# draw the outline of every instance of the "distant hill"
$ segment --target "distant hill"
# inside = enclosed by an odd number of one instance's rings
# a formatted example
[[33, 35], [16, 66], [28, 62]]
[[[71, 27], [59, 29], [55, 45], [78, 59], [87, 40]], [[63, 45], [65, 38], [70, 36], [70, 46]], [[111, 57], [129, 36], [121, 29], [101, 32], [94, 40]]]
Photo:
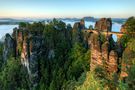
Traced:
[[87, 21], [95, 22], [97, 19], [93, 17], [89, 16], [90, 17], [83, 17], [84, 20]]
[[15, 24], [19, 24], [21, 22], [31, 22], [32, 20], [23, 19], [19, 19], [7, 18], [0, 18], [0, 25], [5, 24], [10, 24], [14, 25]]
[[112, 21], [120, 24], [124, 24], [124, 22], [128, 19], [126, 18], [112, 18]]
[[[12, 18], [0, 18], [0, 25], [5, 24], [13, 24], [11, 25], [15, 24], [19, 24], [21, 22], [36, 22], [48, 20], [52, 20], [53, 19], [41, 18], [40, 19], [34, 18], [29, 18], [31, 19], [25, 18], [20, 19]], [[84, 21], [97, 22], [95, 21], [99, 20], [99, 18], [95, 18], [90, 16], [85, 16], [87, 17], [79, 18], [57, 18], [58, 20], [69, 21], [73, 22], [80, 21], [82, 19], [86, 20]], [[122, 18], [112, 18], [112, 21], [118, 23], [122, 24], [128, 19]]]

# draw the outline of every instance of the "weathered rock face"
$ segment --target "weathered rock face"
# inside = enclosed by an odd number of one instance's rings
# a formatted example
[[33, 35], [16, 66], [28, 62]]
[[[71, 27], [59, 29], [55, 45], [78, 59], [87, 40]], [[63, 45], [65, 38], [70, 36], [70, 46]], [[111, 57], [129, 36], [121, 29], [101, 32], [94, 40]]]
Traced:
[[19, 56], [21, 54], [23, 42], [24, 40], [24, 35], [22, 30], [15, 28], [14, 28], [12, 36], [15, 41], [16, 45], [16, 49], [15, 47], [16, 51], [16, 56]]
[[39, 78], [39, 67], [38, 69], [39, 65], [39, 57], [42, 57], [40, 56], [44, 57], [42, 55], [44, 55], [44, 48], [43, 50], [44, 44], [45, 44], [42, 36], [34, 36], [36, 37], [31, 37], [29, 40], [29, 42], [27, 46], [28, 46], [28, 51], [27, 49], [29, 63], [29, 67], [31, 75], [31, 80], [34, 86], [36, 86], [37, 82], [38, 84]]
[[85, 23], [83, 19], [79, 22], [76, 22], [73, 27], [73, 29], [77, 29], [78, 31], [82, 31], [80, 30], [85, 29]]
[[97, 21], [95, 25], [95, 29], [99, 30], [100, 31], [111, 31], [112, 25], [112, 20], [109, 18], [102, 18], [98, 21]]
[[21, 53], [21, 61], [23, 65], [27, 66], [28, 62], [28, 57], [29, 55], [27, 49], [30, 47], [26, 46], [29, 44], [25, 41], [23, 41]]
[[100, 34], [95, 34], [91, 35], [91, 36], [89, 40], [90, 47], [91, 51], [91, 59], [90, 68], [92, 71], [95, 70], [98, 66], [105, 67], [105, 68], [109, 74], [115, 73], [118, 72], [119, 57], [117, 52], [113, 50], [112, 46], [110, 45], [112, 45], [111, 42], [112, 44], [111, 40], [110, 42], [111, 38], [107, 40], [103, 43], [102, 44], [100, 40], [99, 37], [100, 39]]
[[85, 21], [82, 19], [81, 18], [80, 25], [80, 29], [85, 29]]
[[108, 72], [109, 72], [113, 73], [118, 71], [118, 62], [119, 58], [117, 52], [116, 53], [113, 49], [109, 54], [109, 58], [107, 63], [108, 69], [107, 67]]
[[[57, 38], [53, 38], [53, 36], [50, 40], [50, 37], [45, 36], [46, 34], [43, 36], [42, 33], [38, 32], [38, 30], [30, 30], [32, 31], [25, 29], [27, 28], [23, 28], [23, 31], [22, 28], [16, 29], [18, 28], [14, 29], [13, 35], [12, 35], [14, 40], [16, 43], [16, 47], [12, 48], [16, 51], [16, 56], [19, 57], [21, 57], [21, 61], [22, 65], [24, 65], [27, 69], [29, 76], [29, 78], [33, 86], [32, 87], [38, 86], [36, 85], [39, 83], [40, 77], [39, 66], [40, 68], [39, 64], [42, 59], [49, 60], [53, 60], [53, 59], [55, 56], [55, 50], [57, 42]], [[66, 40], [66, 41], [71, 43], [71, 34], [70, 32], [72, 31], [67, 31], [64, 30], [60, 31], [54, 31], [55, 34], [56, 32], [58, 36], [62, 37], [62, 40]]]
[[100, 41], [98, 39], [98, 35], [94, 35], [94, 33], [91, 37], [90, 41], [89, 41], [91, 52], [91, 58], [90, 69], [93, 70], [99, 65], [103, 65], [102, 58], [102, 53], [100, 47]]
[[103, 43], [101, 50], [102, 48], [102, 58], [105, 63], [108, 61], [109, 57], [109, 50], [110, 46], [109, 48], [110, 44], [107, 40], [105, 43]]
[[9, 56], [11, 56], [15, 57], [15, 46], [16, 48], [15, 42], [12, 37], [8, 34], [6, 34], [5, 39], [4, 45], [3, 56], [4, 61], [6, 61]]
[[72, 34], [72, 41], [73, 43], [78, 42], [83, 42], [83, 39], [81, 30], [85, 29], [85, 24], [84, 20], [79, 21], [81, 22], [76, 22], [73, 27]]
[[126, 29], [127, 25], [126, 24], [122, 25], [122, 26], [120, 31], [124, 33], [126, 33], [127, 30]]
[[[119, 67], [118, 68], [119, 63], [120, 55], [118, 55], [118, 50], [115, 49], [117, 48], [115, 48], [117, 44], [114, 41], [112, 37], [112, 35], [108, 36], [105, 36], [106, 40], [104, 40], [104, 43], [101, 38], [102, 38], [102, 35], [100, 33], [94, 34], [94, 32], [92, 36], [91, 34], [89, 41], [88, 41], [90, 46], [91, 52], [91, 64], [90, 62], [91, 68], [89, 69], [93, 70], [98, 66], [100, 66], [105, 67], [105, 68], [109, 74], [120, 72], [118, 71]], [[110, 18], [104, 18], [100, 19], [100, 20], [96, 22], [95, 28], [100, 32], [101, 31], [111, 31], [112, 26], [112, 22]]]
[[[44, 41], [41, 33], [39, 36], [38, 32], [34, 31], [31, 32], [27, 30], [24, 27], [23, 30], [20, 28], [18, 29], [14, 29], [13, 35], [12, 35], [16, 43], [16, 47], [12, 48], [16, 51], [16, 56], [19, 57], [17, 56], [21, 56], [21, 62], [27, 69], [29, 74], [30, 80], [33, 86], [36, 86], [39, 80], [38, 72], [39, 58], [40, 57], [43, 55], [43, 57], [45, 53], [43, 54], [44, 50], [43, 48], [45, 44], [45, 42]], [[35, 34], [36, 32], [36, 36]]]

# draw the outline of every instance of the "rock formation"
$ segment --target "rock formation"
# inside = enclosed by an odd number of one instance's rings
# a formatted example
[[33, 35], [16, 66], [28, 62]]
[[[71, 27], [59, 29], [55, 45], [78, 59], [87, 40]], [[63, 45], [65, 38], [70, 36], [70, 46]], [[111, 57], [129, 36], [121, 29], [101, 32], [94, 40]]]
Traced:
[[94, 35], [94, 33], [90, 38], [89, 45], [90, 43], [91, 54], [91, 58], [90, 69], [93, 70], [99, 65], [103, 65], [102, 60], [102, 54], [100, 46], [100, 41], [98, 39], [98, 35]]
[[117, 52], [116, 53], [113, 49], [109, 54], [109, 59], [107, 63], [108, 69], [107, 67], [107, 71], [112, 73], [117, 72], [119, 67], [118, 68], [119, 62], [118, 64], [119, 58]]
[[4, 45], [3, 56], [4, 61], [6, 61], [8, 57], [12, 56], [15, 57], [15, 52], [16, 54], [14, 47], [15, 49], [16, 45], [14, 39], [8, 34], [6, 34], [5, 39]]
[[80, 22], [76, 22], [73, 27], [73, 29], [77, 29], [79, 31], [83, 30], [84, 28], [85, 30], [85, 23], [83, 19], [82, 18]]
[[[120, 58], [116, 49], [115, 50], [116, 44], [113, 39], [112, 36], [112, 35], [106, 37], [105, 35], [104, 39], [105, 38], [104, 42], [101, 38], [103, 37], [103, 35], [99, 33], [97, 34], [92, 33], [92, 35], [88, 38], [90, 38], [88, 42], [90, 42], [89, 44], [91, 51], [91, 59], [90, 68], [92, 71], [96, 69], [96, 67], [100, 66], [105, 67], [105, 68], [109, 74], [116, 73], [118, 72], [119, 58]], [[100, 18], [100, 20], [96, 22], [95, 28], [100, 32], [101, 30], [104, 31], [111, 31], [112, 24], [111, 19], [102, 18], [101, 20]]]
[[95, 34], [91, 35], [90, 39], [89, 43], [90, 41], [91, 56], [91, 60], [90, 67], [91, 65], [90, 69], [93, 71], [97, 66], [102, 66], [106, 68], [106, 69], [109, 73], [113, 73], [118, 71], [118, 62], [119, 60], [118, 53], [112, 49], [111, 50], [111, 45], [109, 41], [105, 41], [102, 45], [100, 40], [98, 40], [99, 36], [100, 35], [93, 35]]
[[95, 27], [95, 29], [102, 31], [111, 31], [112, 25], [112, 20], [109, 18], [101, 18], [100, 20], [96, 22]]
[[125, 24], [123, 25], [122, 26], [120, 31], [124, 33], [126, 33], [126, 25]]
[[72, 43], [79, 42], [83, 42], [83, 36], [82, 38], [83, 34], [82, 36], [82, 30], [85, 29], [85, 23], [83, 19], [79, 22], [76, 22], [73, 27], [72, 34], [71, 32], [72, 38]]
[[[21, 62], [27, 69], [30, 76], [30, 79], [34, 86], [36, 86], [38, 82], [38, 67], [37, 69], [38, 65], [38, 61], [39, 59], [38, 57], [42, 55], [43, 51], [43, 50], [42, 46], [43, 47], [45, 43], [44, 44], [43, 38], [41, 34], [39, 35], [37, 31], [36, 30], [37, 35], [33, 35], [35, 31], [29, 32], [31, 31], [29, 31], [25, 28], [24, 27], [22, 31], [22, 28], [16, 29], [18, 28], [15, 28], [12, 37], [13, 35], [13, 39], [12, 39], [10, 35], [7, 35], [8, 41], [6, 39], [6, 43], [8, 44], [4, 44], [7, 45], [9, 44], [7, 43], [12, 43], [8, 45], [10, 45], [12, 46], [7, 46], [5, 47], [10, 47], [6, 49], [10, 50], [14, 49], [12, 50], [16, 51], [15, 55], [17, 56], [15, 57], [21, 57]], [[16, 46], [13, 47], [13, 41], [16, 43]], [[13, 49], [8, 49], [11, 48]]]
[[[4, 60], [7, 60], [8, 56], [13, 55], [15, 56], [13, 57], [20, 58], [21, 60], [21, 62], [24, 67], [26, 67], [28, 72], [30, 81], [33, 86], [31, 87], [34, 87], [38, 85], [40, 79], [39, 72], [39, 65], [41, 58], [47, 60], [52, 60], [55, 56], [55, 50], [54, 50], [58, 41], [55, 41], [58, 39], [54, 38], [50, 38], [52, 39], [45, 37], [47, 36], [43, 36], [43, 34], [41, 30], [34, 30], [27, 27], [26, 28], [18, 27], [20, 28], [15, 28], [13, 32], [12, 36], [8, 34], [7, 34], [5, 39], [4, 50], [3, 54]], [[66, 30], [56, 30], [58, 31], [54, 31], [55, 35], [59, 35], [58, 36], [63, 38], [60, 39], [66, 40], [66, 41], [71, 43], [71, 35], [70, 31]], [[81, 25], [83, 24], [82, 22]]]

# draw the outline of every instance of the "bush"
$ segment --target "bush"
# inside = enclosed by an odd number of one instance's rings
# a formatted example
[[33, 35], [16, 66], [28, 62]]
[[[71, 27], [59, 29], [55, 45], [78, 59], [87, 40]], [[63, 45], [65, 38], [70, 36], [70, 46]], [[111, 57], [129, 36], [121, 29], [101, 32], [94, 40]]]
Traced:
[[86, 79], [82, 85], [78, 86], [77, 86], [76, 90], [103, 90], [103, 85], [101, 85], [99, 80], [98, 79], [97, 77], [96, 79], [94, 72], [88, 72], [86, 78]]

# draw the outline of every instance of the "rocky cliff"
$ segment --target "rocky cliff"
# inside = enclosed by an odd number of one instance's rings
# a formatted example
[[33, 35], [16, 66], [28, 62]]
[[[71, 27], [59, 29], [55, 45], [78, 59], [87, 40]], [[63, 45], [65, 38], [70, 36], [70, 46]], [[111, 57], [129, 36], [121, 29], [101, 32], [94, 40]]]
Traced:
[[[97, 33], [89, 33], [89, 35], [87, 39], [85, 40], [88, 40], [89, 47], [91, 51], [91, 55], [90, 70], [94, 71], [94, 70], [100, 66], [100, 67], [104, 67], [108, 74], [112, 74], [117, 73], [119, 75], [121, 73], [120, 70], [122, 68], [118, 67], [121, 65], [121, 61], [122, 49], [120, 46], [119, 42], [114, 42], [113, 37], [112, 39], [112, 35], [106, 36], [100, 33], [100, 31], [111, 31], [112, 23], [111, 19], [102, 18], [101, 20], [100, 18], [100, 20], [96, 22], [95, 29], [99, 31], [99, 33], [95, 34]], [[117, 48], [118, 47], [120, 48]]]
[[91, 62], [90, 64], [91, 68], [89, 69], [94, 70], [96, 67], [101, 66], [105, 66], [105, 67], [108, 72], [109, 73], [113, 73], [118, 71], [118, 63], [119, 59], [117, 51], [115, 49], [111, 48], [112, 42], [107, 40], [104, 41], [106, 42], [101, 43], [101, 42], [98, 38], [100, 37], [100, 33], [99, 35], [93, 35], [95, 34], [91, 35], [90, 40], [91, 44], [90, 42], [91, 56]]
[[6, 61], [8, 57], [9, 59], [10, 56], [13, 57], [11, 56], [15, 57], [16, 55], [16, 50], [15, 49], [16, 45], [15, 41], [11, 36], [10, 34], [6, 34], [5, 39], [4, 45], [3, 56], [4, 61]]
[[95, 29], [102, 31], [111, 31], [112, 26], [112, 22], [111, 18], [102, 18], [98, 21], [97, 21], [95, 25]]

